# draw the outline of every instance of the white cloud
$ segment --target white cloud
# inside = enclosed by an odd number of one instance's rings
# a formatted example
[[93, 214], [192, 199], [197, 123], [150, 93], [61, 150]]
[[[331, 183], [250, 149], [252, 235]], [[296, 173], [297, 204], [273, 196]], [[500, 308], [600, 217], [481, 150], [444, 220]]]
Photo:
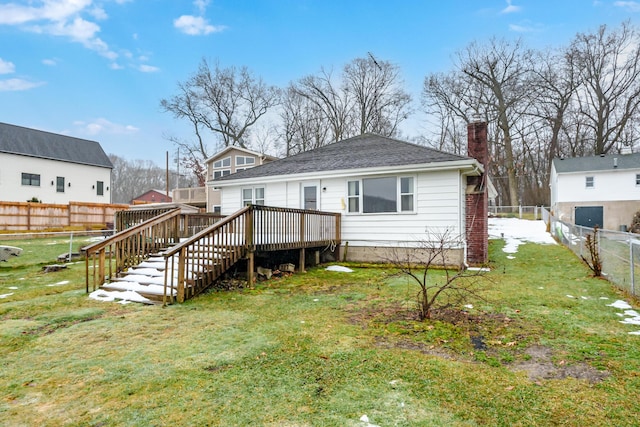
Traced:
[[614, 1], [614, 6], [626, 9], [629, 11], [634, 12], [640, 12], [640, 2], [634, 1]]
[[0, 60], [0, 74], [10, 74], [15, 72], [15, 66], [12, 62], [6, 61], [4, 61], [1, 57]]
[[57, 60], [55, 59], [43, 59], [42, 62], [44, 65], [51, 66], [56, 66], [57, 64]]
[[502, 10], [501, 13], [503, 14], [507, 14], [519, 12], [521, 9], [521, 7], [519, 6], [512, 5], [512, 0], [506, 0], [507, 4], [507, 7]]
[[33, 82], [26, 80], [18, 78], [13, 78], [15, 79], [0, 80], [0, 92], [7, 91], [20, 91], [29, 90], [44, 84], [43, 82]]
[[157, 72], [161, 70], [157, 67], [144, 64], [143, 64], [138, 67], [138, 70], [146, 73]]
[[209, 0], [195, 0], [194, 3], [194, 4], [199, 11], [202, 16], [205, 12], [207, 7], [210, 2]]
[[140, 130], [132, 125], [124, 125], [111, 122], [104, 118], [98, 118], [90, 122], [76, 121], [74, 124], [82, 134], [93, 136], [101, 134], [117, 134], [121, 135], [126, 134], [135, 134]]
[[205, 18], [189, 15], [184, 15], [174, 20], [174, 27], [186, 34], [191, 35], [199, 35], [208, 34], [216, 32], [220, 32], [224, 30], [224, 26], [214, 26], [208, 23], [208, 22]]
[[0, 5], [0, 24], [13, 25], [20, 25], [24, 30], [46, 35], [52, 35], [67, 38], [97, 52], [108, 59], [115, 60], [117, 54], [109, 48], [107, 44], [97, 36], [102, 29], [94, 22], [85, 19], [81, 16], [83, 13], [95, 19], [107, 19], [107, 13], [100, 7], [92, 5], [92, 0], [45, 0], [40, 3], [28, 1], [29, 5], [22, 5], [11, 3]]
[[523, 33], [527, 33], [540, 32], [544, 30], [543, 26], [539, 24], [533, 24], [529, 22], [523, 22], [520, 24], [509, 24], [509, 30], [514, 32]]

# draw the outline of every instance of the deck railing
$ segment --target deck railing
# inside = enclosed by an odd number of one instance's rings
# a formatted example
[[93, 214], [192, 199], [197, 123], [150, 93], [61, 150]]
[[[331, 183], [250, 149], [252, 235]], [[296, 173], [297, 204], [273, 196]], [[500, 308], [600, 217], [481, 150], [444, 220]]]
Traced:
[[171, 210], [163, 209], [133, 210], [121, 212], [116, 218], [116, 234], [92, 245], [82, 248], [86, 256], [86, 289], [89, 293], [90, 281], [94, 291], [104, 283], [106, 278], [110, 280], [129, 268], [138, 265], [150, 255], [175, 245], [182, 239], [210, 226], [221, 219], [222, 215], [208, 214], [182, 214], [180, 208], [175, 208]]
[[249, 280], [251, 280], [253, 269], [253, 253], [257, 251], [268, 251], [309, 248], [340, 244], [340, 214], [323, 212], [252, 205], [244, 208], [185, 241], [164, 252], [165, 262], [165, 278], [164, 303], [173, 302], [174, 289], [179, 303], [200, 293], [207, 288], [241, 258], [249, 256]]

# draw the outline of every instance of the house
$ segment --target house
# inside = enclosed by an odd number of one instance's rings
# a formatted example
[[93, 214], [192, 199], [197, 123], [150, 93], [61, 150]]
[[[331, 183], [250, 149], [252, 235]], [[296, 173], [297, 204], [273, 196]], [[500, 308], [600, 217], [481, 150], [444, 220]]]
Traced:
[[[278, 158], [240, 147], [230, 146], [219, 152], [205, 161], [207, 168], [207, 181], [211, 181], [215, 179], [228, 176], [234, 173], [262, 165]], [[221, 206], [220, 191], [213, 186], [207, 186], [206, 199], [207, 212], [221, 213]], [[176, 200], [174, 201], [189, 203], [187, 200]]]
[[561, 220], [570, 223], [590, 227], [597, 225], [602, 228], [612, 230], [625, 230], [632, 220], [636, 212], [640, 211], [640, 152], [630, 154], [611, 154], [595, 156], [571, 158], [555, 158], [552, 163], [550, 180], [551, 206], [552, 213]]
[[98, 142], [81, 139], [22, 127], [0, 122], [0, 200], [18, 202], [35, 201], [56, 204], [66, 204], [70, 202], [111, 203], [111, 181], [113, 165]]
[[152, 189], [136, 197], [130, 201], [131, 205], [143, 204], [158, 203], [167, 203], [172, 202], [172, 198], [167, 195], [166, 191], [154, 189]]
[[388, 261], [392, 255], [412, 250], [420, 246], [432, 236], [448, 235], [451, 239], [450, 263], [460, 265], [466, 262], [483, 263], [487, 261], [487, 188], [484, 167], [488, 158], [487, 152], [486, 123], [472, 123], [468, 125], [469, 157], [453, 154], [379, 135], [365, 134], [232, 174], [215, 174], [208, 182], [209, 188], [220, 190], [221, 214], [228, 215], [249, 204], [328, 211], [341, 214], [341, 239], [343, 244], [339, 258], [354, 261]]

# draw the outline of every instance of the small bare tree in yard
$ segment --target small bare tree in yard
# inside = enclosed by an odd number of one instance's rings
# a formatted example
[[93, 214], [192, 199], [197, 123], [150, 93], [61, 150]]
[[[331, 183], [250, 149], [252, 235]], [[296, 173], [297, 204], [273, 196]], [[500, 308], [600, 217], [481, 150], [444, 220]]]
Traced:
[[[480, 280], [484, 275], [484, 269], [468, 269], [461, 265], [453, 265], [448, 258], [453, 248], [460, 247], [461, 238], [456, 238], [449, 230], [441, 233], [428, 233], [426, 239], [421, 241], [418, 248], [402, 251], [396, 250], [393, 255], [392, 264], [400, 270], [400, 274], [407, 276], [420, 287], [416, 295], [417, 313], [420, 320], [431, 319], [434, 309], [443, 309], [455, 306], [460, 306], [472, 299], [484, 299], [481, 294]], [[435, 269], [445, 272], [442, 276], [430, 274]]]
[[600, 277], [602, 274], [602, 262], [600, 257], [599, 244], [599, 229], [597, 225], [593, 229], [593, 233], [587, 235], [585, 239], [585, 246], [588, 251], [589, 256], [588, 260], [583, 254], [581, 257], [593, 272], [595, 277]]

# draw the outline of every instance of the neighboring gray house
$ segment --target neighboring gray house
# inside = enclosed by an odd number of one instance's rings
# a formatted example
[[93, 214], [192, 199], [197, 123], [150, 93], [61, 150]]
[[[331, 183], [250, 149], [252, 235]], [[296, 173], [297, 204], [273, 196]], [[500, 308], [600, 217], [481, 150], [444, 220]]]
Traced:
[[98, 142], [86, 140], [8, 124], [0, 122], [0, 201], [12, 201], [25, 202], [29, 200], [36, 199], [44, 203], [66, 204], [72, 201], [80, 202], [111, 203], [111, 180], [113, 165]]
[[470, 153], [477, 153], [476, 158], [453, 154], [406, 142], [373, 134], [362, 135], [229, 175], [208, 181], [209, 188], [221, 190], [221, 214], [229, 215], [248, 204], [338, 212], [342, 214], [342, 243], [348, 243], [348, 260], [380, 261], [388, 257], [390, 248], [412, 249], [429, 239], [429, 233], [449, 233], [455, 240], [456, 263], [486, 261], [487, 229], [487, 184], [483, 165], [486, 160], [486, 123], [469, 124]]
[[597, 225], [602, 228], [612, 230], [625, 229], [632, 221], [634, 214], [640, 210], [640, 152], [631, 154], [612, 154], [573, 158], [555, 158], [552, 163], [550, 178], [551, 202], [551, 210], [560, 220], [574, 224], [590, 227]]

